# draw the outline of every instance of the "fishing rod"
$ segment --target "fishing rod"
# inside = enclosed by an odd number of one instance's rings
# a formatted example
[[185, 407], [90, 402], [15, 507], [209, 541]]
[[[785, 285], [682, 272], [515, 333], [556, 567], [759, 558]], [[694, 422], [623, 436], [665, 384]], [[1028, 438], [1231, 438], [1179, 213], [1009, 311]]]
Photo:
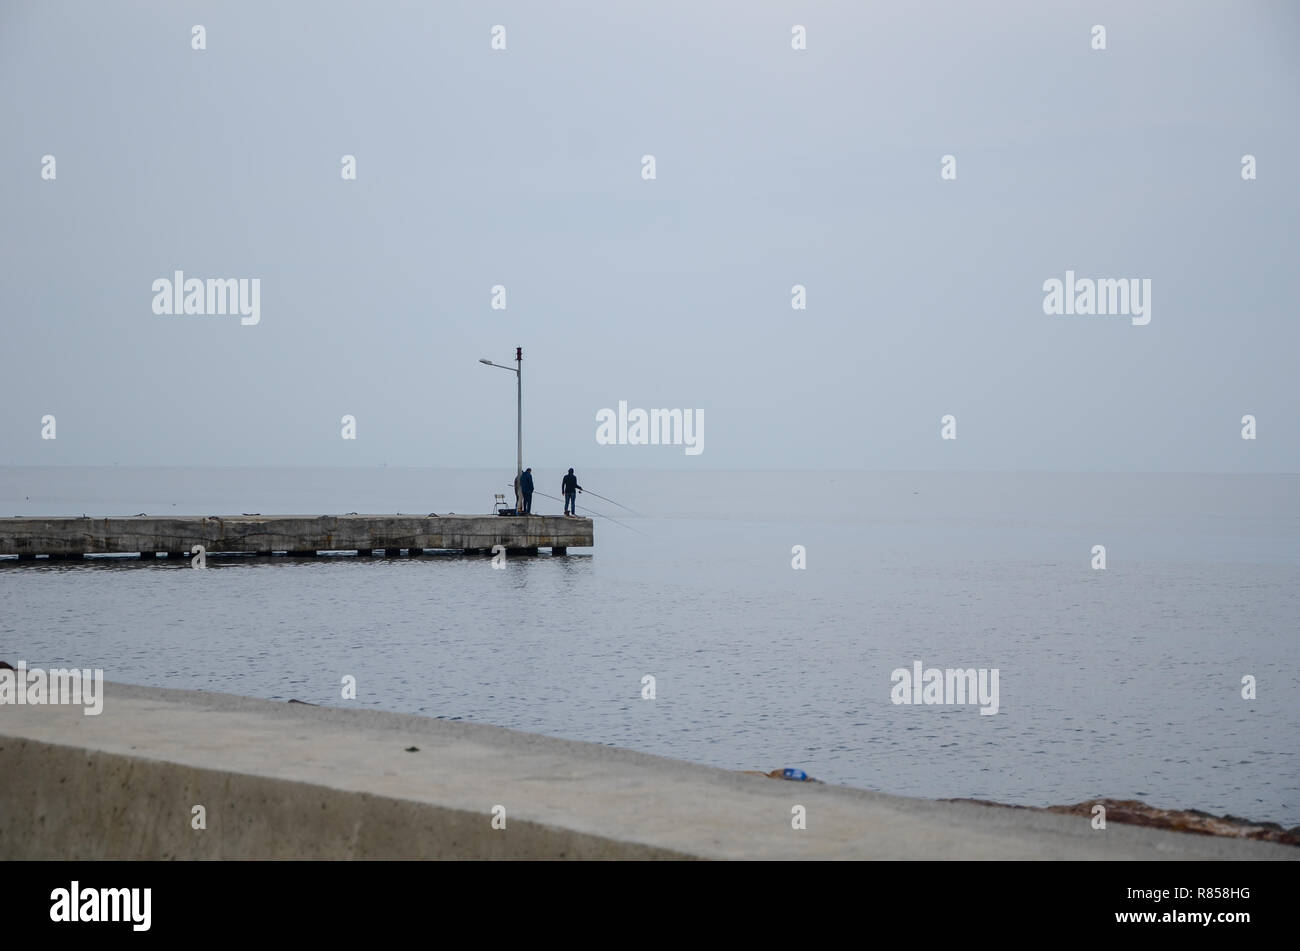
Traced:
[[[618, 525], [639, 535], [648, 537], [647, 533], [641, 531], [614, 518], [603, 513], [599, 513], [591, 510], [593, 514], [606, 519]], [[560, 501], [563, 503], [562, 499], [552, 496], [546, 493], [534, 489], [534, 493], [555, 501]]]
[[621, 504], [612, 499], [600, 495], [590, 490], [584, 490], [584, 492], [591, 494], [599, 499], [609, 502], [636, 515], [640, 516], [640, 513], [629, 507]]

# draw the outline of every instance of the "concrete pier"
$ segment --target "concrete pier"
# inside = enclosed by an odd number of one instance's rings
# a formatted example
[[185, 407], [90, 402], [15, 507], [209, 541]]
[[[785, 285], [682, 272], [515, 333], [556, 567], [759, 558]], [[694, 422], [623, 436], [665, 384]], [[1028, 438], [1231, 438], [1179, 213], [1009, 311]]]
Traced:
[[[41, 859], [703, 858], [826, 859], [1300, 859], [1300, 849], [1269, 843], [1216, 838], [1112, 823], [1100, 831], [1085, 817], [893, 796], [842, 787], [776, 780], [593, 744], [567, 741], [488, 726], [357, 709], [305, 705], [106, 683], [101, 714], [87, 717], [80, 706], [0, 706], [0, 860]], [[794, 828], [795, 807], [802, 807], [805, 828]], [[199, 805], [204, 828], [194, 827]]]
[[389, 557], [403, 550], [489, 551], [500, 544], [513, 553], [535, 552], [540, 547], [559, 555], [572, 547], [593, 547], [594, 536], [592, 519], [557, 516], [466, 516], [352, 515], [335, 516], [264, 516], [258, 515], [191, 517], [32, 517], [0, 518], [0, 554], [30, 559], [40, 555], [76, 559], [86, 554], [177, 553], [187, 558], [193, 545], [202, 545], [207, 553], [286, 553], [309, 555], [321, 551], [356, 551], [367, 556], [382, 548]]

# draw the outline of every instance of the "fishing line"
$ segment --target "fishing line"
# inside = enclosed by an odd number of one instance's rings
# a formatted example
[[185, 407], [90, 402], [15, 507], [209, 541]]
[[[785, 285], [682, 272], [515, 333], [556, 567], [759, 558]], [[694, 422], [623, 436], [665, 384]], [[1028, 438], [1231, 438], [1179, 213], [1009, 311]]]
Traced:
[[591, 494], [598, 498], [616, 505], [636, 515], [640, 516], [640, 513], [614, 500], [598, 494], [590, 490], [584, 490], [587, 494]]
[[[647, 533], [643, 532], [608, 515], [591, 510], [591, 514], [604, 518], [628, 530], [645, 537], [649, 537]], [[551, 500], [563, 502], [563, 500], [538, 490], [534, 490], [534, 494], [540, 495]]]

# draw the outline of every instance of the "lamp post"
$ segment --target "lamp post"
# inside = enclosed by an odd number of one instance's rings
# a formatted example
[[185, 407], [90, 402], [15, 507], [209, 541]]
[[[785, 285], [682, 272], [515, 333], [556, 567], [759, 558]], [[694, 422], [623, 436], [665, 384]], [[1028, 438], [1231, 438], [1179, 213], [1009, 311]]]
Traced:
[[521, 507], [521, 491], [518, 483], [523, 472], [522, 460], [522, 347], [516, 347], [516, 357], [517, 367], [513, 368], [495, 363], [485, 358], [480, 358], [479, 363], [503, 369], [516, 373], [517, 379], [517, 468], [515, 484], [516, 502], [516, 513]]

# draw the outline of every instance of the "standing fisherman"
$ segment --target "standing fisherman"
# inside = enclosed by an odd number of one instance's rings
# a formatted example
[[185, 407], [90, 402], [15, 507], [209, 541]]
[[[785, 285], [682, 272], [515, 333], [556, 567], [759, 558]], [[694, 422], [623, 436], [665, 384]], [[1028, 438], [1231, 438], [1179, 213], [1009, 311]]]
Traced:
[[527, 515], [531, 514], [531, 507], [534, 484], [531, 468], [527, 468], [520, 477], [520, 488], [522, 492], [523, 500], [522, 514]]
[[568, 516], [576, 516], [576, 492], [584, 491], [578, 483], [572, 467], [562, 481], [562, 492], [565, 507], [564, 514]]

